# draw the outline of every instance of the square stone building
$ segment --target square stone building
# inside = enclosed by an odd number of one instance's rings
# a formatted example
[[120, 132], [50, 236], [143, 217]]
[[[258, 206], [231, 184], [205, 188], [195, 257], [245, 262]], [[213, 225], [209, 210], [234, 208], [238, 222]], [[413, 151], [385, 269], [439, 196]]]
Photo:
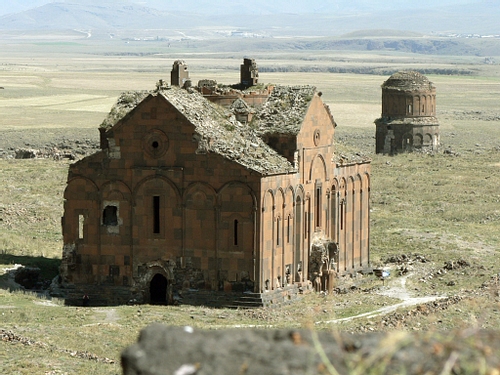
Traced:
[[364, 157], [336, 155], [334, 139], [335, 121], [314, 86], [269, 86], [259, 91], [257, 97], [264, 97], [260, 104], [245, 99], [253, 93], [241, 92], [234, 101], [250, 102], [251, 121], [238, 121], [231, 108], [237, 107], [240, 120], [244, 103], [223, 106], [191, 87], [183, 88], [167, 85], [160, 81], [155, 91], [123, 93], [101, 128], [101, 151], [72, 164], [69, 169], [62, 222], [64, 245], [60, 279], [69, 304], [81, 304], [83, 295], [88, 294], [91, 305], [107, 305], [128, 303], [187, 303], [213, 305], [266, 305], [285, 302], [310, 289], [332, 289], [335, 276], [369, 269], [369, 216], [370, 160]]

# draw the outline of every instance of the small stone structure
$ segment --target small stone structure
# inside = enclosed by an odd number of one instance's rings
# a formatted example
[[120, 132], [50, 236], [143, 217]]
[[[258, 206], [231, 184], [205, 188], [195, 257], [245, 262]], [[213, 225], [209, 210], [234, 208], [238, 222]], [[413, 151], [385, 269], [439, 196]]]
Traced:
[[[61, 269], [62, 286], [67, 290], [67, 304], [79, 304], [83, 294], [88, 294], [93, 305], [123, 304], [131, 301], [139, 303], [192, 303], [222, 305], [237, 303], [253, 305], [273, 305], [290, 301], [315, 286], [319, 290], [332, 289], [331, 275], [355, 273], [369, 269], [369, 209], [370, 159], [359, 155], [336, 155], [334, 140], [335, 123], [330, 111], [313, 86], [270, 86], [250, 92], [212, 83], [206, 80], [197, 86], [178, 87], [173, 79], [171, 85], [159, 81], [155, 90], [122, 94], [101, 127], [101, 151], [70, 165], [65, 194], [63, 225], [64, 244]], [[175, 61], [171, 77], [178, 77], [186, 63]], [[319, 257], [310, 258], [313, 244], [317, 244]]]
[[382, 116], [375, 121], [376, 127], [376, 153], [392, 154], [417, 150], [438, 151], [440, 143], [439, 128], [439, 123], [436, 117], [436, 88], [425, 76], [415, 71], [404, 71], [393, 74], [382, 86]]
[[177, 86], [183, 87], [189, 79], [189, 73], [187, 64], [184, 61], [180, 60], [176, 60], [173, 64], [172, 70], [171, 73], [171, 84]]
[[243, 88], [246, 88], [257, 85], [259, 76], [258, 71], [257, 65], [254, 59], [245, 58], [243, 63], [240, 67], [240, 82]]

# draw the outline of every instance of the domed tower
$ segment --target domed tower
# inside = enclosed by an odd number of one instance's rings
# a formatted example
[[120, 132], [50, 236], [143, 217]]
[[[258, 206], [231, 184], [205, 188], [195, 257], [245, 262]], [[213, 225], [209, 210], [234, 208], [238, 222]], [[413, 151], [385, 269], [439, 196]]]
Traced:
[[376, 127], [376, 153], [383, 153], [390, 154], [421, 149], [437, 151], [439, 146], [439, 123], [436, 117], [436, 89], [432, 82], [425, 76], [415, 71], [402, 71], [394, 74], [382, 84], [382, 116], [375, 121]]

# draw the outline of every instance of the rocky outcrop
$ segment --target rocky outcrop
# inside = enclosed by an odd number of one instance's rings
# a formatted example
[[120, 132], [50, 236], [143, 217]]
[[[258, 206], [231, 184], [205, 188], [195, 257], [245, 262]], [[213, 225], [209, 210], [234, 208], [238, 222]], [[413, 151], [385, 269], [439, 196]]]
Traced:
[[402, 370], [405, 374], [458, 373], [475, 373], [481, 369], [482, 373], [495, 374], [500, 365], [500, 358], [495, 353], [495, 348], [500, 347], [500, 336], [497, 332], [477, 331], [467, 331], [423, 333], [393, 332], [385, 334], [376, 333], [361, 335], [353, 335], [335, 332], [304, 330], [245, 330], [233, 329], [206, 331], [185, 327], [168, 327], [155, 323], [142, 331], [137, 343], [127, 348], [122, 354], [123, 375], [196, 375], [206, 375], [210, 374], [227, 375], [243, 374], [247, 375], [302, 374], [347, 374], [351, 373], [374, 374], [399, 374]]

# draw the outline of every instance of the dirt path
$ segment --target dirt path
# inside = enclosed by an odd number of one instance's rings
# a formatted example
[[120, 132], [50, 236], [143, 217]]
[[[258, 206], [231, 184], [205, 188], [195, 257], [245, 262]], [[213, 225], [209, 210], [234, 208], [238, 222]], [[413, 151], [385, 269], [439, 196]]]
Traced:
[[102, 313], [106, 314], [104, 320], [100, 319], [97, 318], [99, 317], [94, 317], [102, 323], [114, 323], [118, 321], [120, 319], [116, 311], [116, 309], [112, 308], [110, 309], [103, 309], [93, 310], [97, 313]]
[[411, 275], [407, 275], [389, 282], [389, 285], [384, 289], [376, 293], [377, 294], [399, 299], [403, 301], [393, 305], [387, 306], [368, 312], [349, 317], [324, 321], [315, 322], [315, 324], [335, 324], [343, 322], [350, 321], [361, 318], [370, 318], [391, 313], [399, 308], [413, 306], [426, 303], [445, 298], [444, 296], [411, 297], [406, 288], [406, 280]]

